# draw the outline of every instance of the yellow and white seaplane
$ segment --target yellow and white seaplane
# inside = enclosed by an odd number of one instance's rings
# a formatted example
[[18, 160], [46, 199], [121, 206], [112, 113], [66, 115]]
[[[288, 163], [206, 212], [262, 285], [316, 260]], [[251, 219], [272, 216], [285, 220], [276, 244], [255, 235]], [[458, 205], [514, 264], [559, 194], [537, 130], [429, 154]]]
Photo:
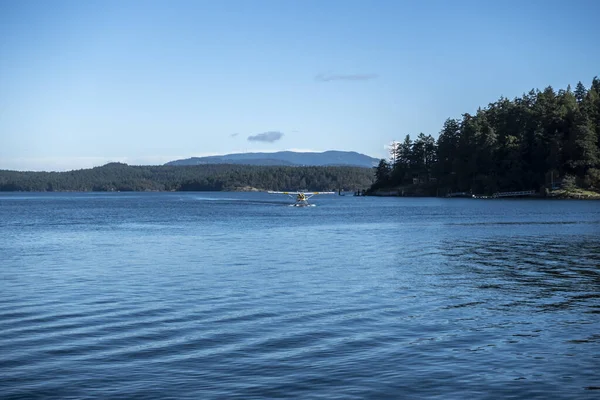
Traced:
[[296, 202], [289, 205], [296, 207], [312, 207], [316, 205], [311, 204], [307, 201], [313, 196], [321, 194], [335, 194], [335, 192], [298, 192], [276, 191], [268, 191], [269, 194], [284, 194], [294, 199], [295, 197]]

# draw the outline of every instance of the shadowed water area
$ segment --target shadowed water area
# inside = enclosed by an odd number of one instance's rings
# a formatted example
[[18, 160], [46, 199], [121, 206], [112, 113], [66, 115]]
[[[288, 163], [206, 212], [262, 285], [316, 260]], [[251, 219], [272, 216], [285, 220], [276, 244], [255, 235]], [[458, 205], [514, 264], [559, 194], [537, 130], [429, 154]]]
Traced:
[[329, 196], [314, 197], [315, 208], [289, 208], [287, 198], [261, 193], [191, 193], [27, 194], [0, 194], [0, 398], [263, 398], [282, 397], [359, 399], [364, 398], [600, 398], [600, 202], [568, 201], [374, 198]]

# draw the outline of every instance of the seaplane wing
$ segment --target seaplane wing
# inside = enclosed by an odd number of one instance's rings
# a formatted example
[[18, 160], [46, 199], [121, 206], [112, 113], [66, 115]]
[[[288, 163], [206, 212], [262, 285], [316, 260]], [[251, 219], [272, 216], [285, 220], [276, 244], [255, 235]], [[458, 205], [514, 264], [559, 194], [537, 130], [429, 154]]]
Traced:
[[266, 193], [273, 194], [281, 194], [292, 195], [296, 195], [300, 194], [300, 192], [296, 192], [278, 191], [269, 191]]
[[277, 194], [294, 195], [298, 195], [302, 194], [306, 196], [306, 195], [310, 195], [329, 194], [335, 194], [335, 192], [299, 192], [279, 191], [268, 191], [269, 194]]
[[308, 203], [308, 199], [309, 199], [315, 195], [324, 194], [335, 194], [335, 192], [303, 192], [297, 191], [299, 192], [277, 191], [268, 191], [268, 193], [273, 194], [284, 194], [296, 199], [296, 203], [291, 205], [299, 207], [314, 206], [314, 205]]

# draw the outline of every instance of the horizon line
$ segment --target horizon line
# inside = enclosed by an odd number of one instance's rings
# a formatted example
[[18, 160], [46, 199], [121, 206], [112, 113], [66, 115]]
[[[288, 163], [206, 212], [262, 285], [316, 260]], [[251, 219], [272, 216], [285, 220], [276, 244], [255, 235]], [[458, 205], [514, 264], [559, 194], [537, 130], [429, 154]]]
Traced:
[[[321, 151], [312, 149], [303, 149], [291, 148], [293, 149], [279, 150], [234, 151], [230, 153], [219, 153], [209, 152], [196, 155], [186, 156], [157, 156], [135, 157], [118, 156], [110, 157], [81, 156], [71, 157], [42, 157], [34, 158], [21, 157], [10, 159], [5, 159], [7, 166], [0, 166], [0, 170], [20, 172], [64, 172], [96, 168], [112, 163], [120, 163], [132, 166], [161, 166], [173, 161], [183, 160], [192, 158], [215, 157], [242, 154], [275, 153], [285, 152], [302, 153], [314, 153], [318, 154], [332, 151], [354, 153], [361, 154], [373, 158], [379, 158], [353, 150], [325, 150]], [[39, 165], [25, 166], [28, 164], [37, 164]], [[41, 167], [40, 164], [47, 164]]]

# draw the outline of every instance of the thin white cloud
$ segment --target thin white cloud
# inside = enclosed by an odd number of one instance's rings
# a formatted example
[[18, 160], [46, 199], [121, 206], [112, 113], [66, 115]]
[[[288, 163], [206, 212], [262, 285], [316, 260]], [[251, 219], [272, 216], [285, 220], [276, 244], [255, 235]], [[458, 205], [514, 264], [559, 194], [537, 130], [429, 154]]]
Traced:
[[[118, 162], [125, 163], [129, 165], [161, 165], [167, 162], [179, 159], [189, 158], [189, 155], [174, 155], [172, 156], [151, 156], [129, 157], [120, 156], [108, 157], [50, 157], [28, 158], [13, 158], [3, 159], [0, 165], [0, 169], [8, 170], [27, 171], [65, 171], [91, 168], [104, 165], [111, 162]], [[212, 155], [216, 155], [216, 153], [195, 154], [194, 156], [199, 157]]]
[[379, 74], [369, 73], [342, 74], [336, 73], [320, 73], [315, 76], [315, 80], [322, 82], [337, 81], [363, 81], [372, 80], [378, 78]]

